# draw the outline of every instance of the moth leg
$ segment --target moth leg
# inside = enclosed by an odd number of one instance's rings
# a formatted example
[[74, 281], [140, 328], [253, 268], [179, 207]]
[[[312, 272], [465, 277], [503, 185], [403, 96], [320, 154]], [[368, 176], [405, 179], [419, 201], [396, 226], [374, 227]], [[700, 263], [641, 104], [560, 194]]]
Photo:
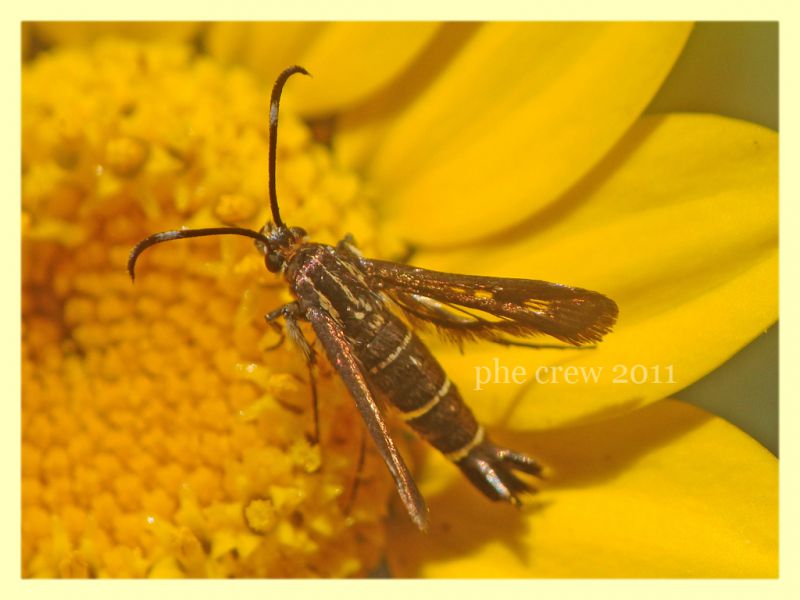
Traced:
[[349, 515], [354, 505], [358, 490], [360, 486], [365, 457], [366, 443], [366, 437], [364, 429], [360, 427], [360, 438], [359, 449], [353, 483], [347, 500], [343, 508], [344, 515]]
[[338, 242], [336, 247], [337, 251], [344, 253], [349, 255], [357, 261], [363, 257], [363, 256], [358, 248], [355, 238], [351, 233], [347, 233], [342, 240]]
[[285, 334], [284, 330], [275, 320], [282, 315], [284, 307], [280, 307], [264, 316], [266, 323], [279, 334], [280, 337], [276, 343], [265, 348], [264, 351], [273, 351], [279, 348], [285, 340]]
[[410, 262], [417, 250], [416, 246], [406, 243], [405, 249], [401, 255], [396, 258], [395, 262], [402, 264], [406, 264]]
[[[358, 248], [356, 241], [353, 235], [348, 232], [341, 241], [337, 245], [337, 250], [341, 252], [348, 253], [357, 260], [363, 259], [363, 256]], [[405, 249], [401, 255], [393, 261], [402, 264], [408, 263], [415, 253], [417, 248], [407, 243]]]
[[291, 302], [265, 315], [267, 323], [278, 329], [282, 336], [278, 344], [282, 343], [284, 335], [283, 331], [275, 321], [279, 317], [283, 317], [286, 335], [301, 351], [305, 357], [309, 375], [309, 382], [311, 390], [312, 409], [314, 428], [312, 443], [318, 444], [320, 439], [319, 413], [318, 406], [318, 396], [315, 371], [316, 354], [310, 343], [306, 339], [299, 326], [298, 321], [302, 317], [302, 313], [297, 302]]
[[393, 478], [399, 494], [411, 518], [420, 530], [427, 531], [428, 526], [427, 515], [428, 509], [408, 469], [396, 448], [376, 402], [368, 381], [350, 343], [342, 333], [339, 325], [328, 312], [317, 306], [309, 306], [306, 312], [306, 316], [312, 324], [318, 340], [350, 393], [378, 450]]
[[320, 438], [319, 412], [318, 409], [318, 397], [315, 372], [314, 369], [315, 368], [313, 360], [309, 360], [307, 364], [309, 376], [309, 381], [311, 389], [312, 409], [314, 429], [314, 433], [311, 442], [315, 445], [319, 444]]

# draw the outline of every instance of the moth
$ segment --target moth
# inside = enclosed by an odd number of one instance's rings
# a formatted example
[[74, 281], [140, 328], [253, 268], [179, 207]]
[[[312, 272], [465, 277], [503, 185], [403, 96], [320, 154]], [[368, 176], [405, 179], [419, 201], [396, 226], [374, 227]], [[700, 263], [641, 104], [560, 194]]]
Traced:
[[[319, 345], [351, 394], [369, 432], [394, 481], [401, 500], [414, 523], [423, 531], [428, 527], [428, 508], [391, 437], [377, 400], [381, 394], [411, 428], [457, 466], [478, 489], [490, 499], [520, 504], [519, 495], [534, 489], [514, 472], [541, 478], [542, 467], [533, 457], [494, 444], [462, 399], [458, 389], [414, 330], [431, 325], [447, 339], [458, 343], [480, 339], [500, 344], [524, 343], [512, 339], [544, 334], [576, 347], [597, 342], [614, 326], [618, 311], [614, 301], [593, 291], [535, 280], [464, 275], [432, 271], [394, 262], [364, 258], [349, 235], [335, 246], [310, 242], [304, 229], [286, 225], [279, 212], [275, 176], [279, 104], [283, 88], [290, 75], [309, 73], [300, 66], [289, 67], [279, 75], [272, 89], [269, 119], [269, 194], [272, 219], [258, 231], [235, 227], [224, 227], [166, 231], [146, 237], [132, 249], [127, 266], [132, 280], [137, 259], [150, 246], [172, 240], [215, 235], [237, 235], [251, 237], [264, 257], [267, 270], [284, 277], [295, 299], [265, 316], [268, 323], [280, 330], [302, 351], [308, 364], [316, 435], [318, 440], [317, 388], [313, 369], [317, 354], [299, 326], [300, 320], [309, 322]], [[276, 321], [283, 318], [283, 331]]]

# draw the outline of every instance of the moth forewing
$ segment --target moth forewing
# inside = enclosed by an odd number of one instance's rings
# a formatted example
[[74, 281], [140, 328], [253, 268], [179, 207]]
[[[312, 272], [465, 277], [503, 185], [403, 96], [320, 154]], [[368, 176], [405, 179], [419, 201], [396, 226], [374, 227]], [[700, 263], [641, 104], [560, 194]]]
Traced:
[[[384, 290], [415, 317], [429, 321], [438, 327], [462, 333], [466, 336], [496, 341], [493, 337], [499, 333], [527, 336], [544, 334], [574, 345], [597, 342], [613, 328], [619, 309], [614, 301], [597, 292], [543, 281], [512, 278], [475, 276], [441, 272], [385, 261], [360, 258], [360, 263], [372, 284]], [[443, 311], [437, 305], [450, 308], [453, 312]], [[490, 320], [481, 315], [489, 315], [495, 319]]]
[[[317, 431], [314, 343], [306, 339], [297, 321], [309, 321], [319, 345], [350, 393], [414, 523], [424, 531], [427, 527], [427, 507], [395, 445], [375, 399], [380, 392], [411, 428], [456, 465], [477, 488], [489, 498], [519, 504], [520, 493], [534, 490], [514, 473], [518, 471], [536, 477], [542, 469], [533, 457], [495, 445], [462, 399], [456, 385], [414, 331], [414, 325], [431, 324], [454, 342], [480, 338], [497, 343], [508, 343], [505, 334], [524, 338], [542, 333], [573, 345], [597, 342], [608, 332], [617, 318], [616, 303], [596, 292], [535, 280], [484, 277], [437, 272], [361, 256], [349, 235], [335, 247], [307, 241], [305, 229], [287, 226], [280, 217], [275, 184], [277, 126], [281, 92], [287, 79], [295, 73], [309, 74], [300, 66], [284, 69], [273, 86], [270, 107], [269, 190], [272, 219], [258, 232], [234, 227], [170, 231], [152, 235], [133, 247], [127, 266], [132, 279], [139, 254], [155, 244], [184, 238], [228, 234], [253, 237], [269, 271], [284, 277], [296, 301], [268, 313], [267, 322], [283, 317], [288, 336], [306, 357]], [[389, 308], [388, 298], [410, 318], [411, 327]]]
[[413, 521], [422, 530], [428, 530], [428, 509], [408, 469], [393, 442], [362, 367], [347, 339], [342, 333], [337, 321], [324, 308], [311, 306], [307, 309], [306, 314], [316, 334], [318, 340], [351, 394], [362, 417], [366, 427], [396, 484], [400, 497]]

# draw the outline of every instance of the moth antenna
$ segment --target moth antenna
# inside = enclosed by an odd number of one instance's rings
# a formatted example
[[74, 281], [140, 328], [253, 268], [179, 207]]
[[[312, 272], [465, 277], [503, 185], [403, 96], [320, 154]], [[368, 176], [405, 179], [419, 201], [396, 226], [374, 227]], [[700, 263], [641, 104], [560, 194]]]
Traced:
[[148, 248], [156, 244], [173, 240], [186, 238], [219, 235], [240, 235], [252, 238], [266, 245], [269, 250], [270, 246], [270, 240], [262, 234], [248, 229], [235, 227], [220, 227], [218, 228], [206, 228], [183, 230], [175, 230], [157, 233], [150, 236], [140, 241], [132, 250], [129, 256], [127, 267], [131, 279], [135, 280], [135, 265], [138, 258], [141, 253]]
[[269, 119], [269, 187], [270, 205], [274, 224], [278, 227], [283, 227], [285, 226], [280, 216], [277, 198], [276, 187], [276, 163], [278, 119], [280, 99], [283, 88], [288, 78], [293, 74], [300, 73], [310, 76], [310, 74], [302, 67], [296, 65], [287, 68], [279, 75], [274, 84], [271, 95]]

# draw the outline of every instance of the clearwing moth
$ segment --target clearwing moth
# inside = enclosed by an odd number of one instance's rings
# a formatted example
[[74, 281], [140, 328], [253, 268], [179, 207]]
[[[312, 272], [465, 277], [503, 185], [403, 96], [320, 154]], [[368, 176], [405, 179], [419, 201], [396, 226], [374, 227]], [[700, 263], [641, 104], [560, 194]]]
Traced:
[[[212, 235], [238, 235], [253, 238], [270, 272], [284, 276], [295, 299], [265, 316], [268, 323], [280, 330], [275, 320], [282, 316], [287, 337], [304, 353], [309, 368], [316, 436], [318, 440], [317, 393], [313, 366], [316, 360], [314, 344], [306, 339], [297, 322], [309, 321], [320, 346], [348, 389], [414, 523], [424, 532], [428, 525], [428, 509], [389, 432], [375, 396], [382, 393], [407, 424], [456, 465], [487, 498], [520, 504], [519, 494], [535, 490], [516, 476], [514, 471], [541, 477], [541, 466], [529, 455], [494, 445], [462, 399], [456, 387], [414, 330], [430, 324], [450, 342], [481, 339], [500, 344], [536, 345], [515, 341], [505, 336], [527, 337], [543, 333], [574, 346], [598, 342], [614, 325], [618, 311], [616, 303], [599, 293], [542, 281], [445, 273], [363, 257], [349, 236], [334, 246], [307, 241], [305, 229], [286, 226], [279, 212], [275, 178], [279, 101], [285, 82], [295, 73], [309, 74], [301, 66], [291, 66], [278, 75], [271, 94], [269, 122], [269, 193], [272, 218], [258, 232], [237, 226], [159, 232], [139, 242], [131, 251], [127, 269], [133, 280], [136, 260], [145, 249], [166, 241]], [[392, 305], [407, 318], [401, 319], [388, 306]]]

